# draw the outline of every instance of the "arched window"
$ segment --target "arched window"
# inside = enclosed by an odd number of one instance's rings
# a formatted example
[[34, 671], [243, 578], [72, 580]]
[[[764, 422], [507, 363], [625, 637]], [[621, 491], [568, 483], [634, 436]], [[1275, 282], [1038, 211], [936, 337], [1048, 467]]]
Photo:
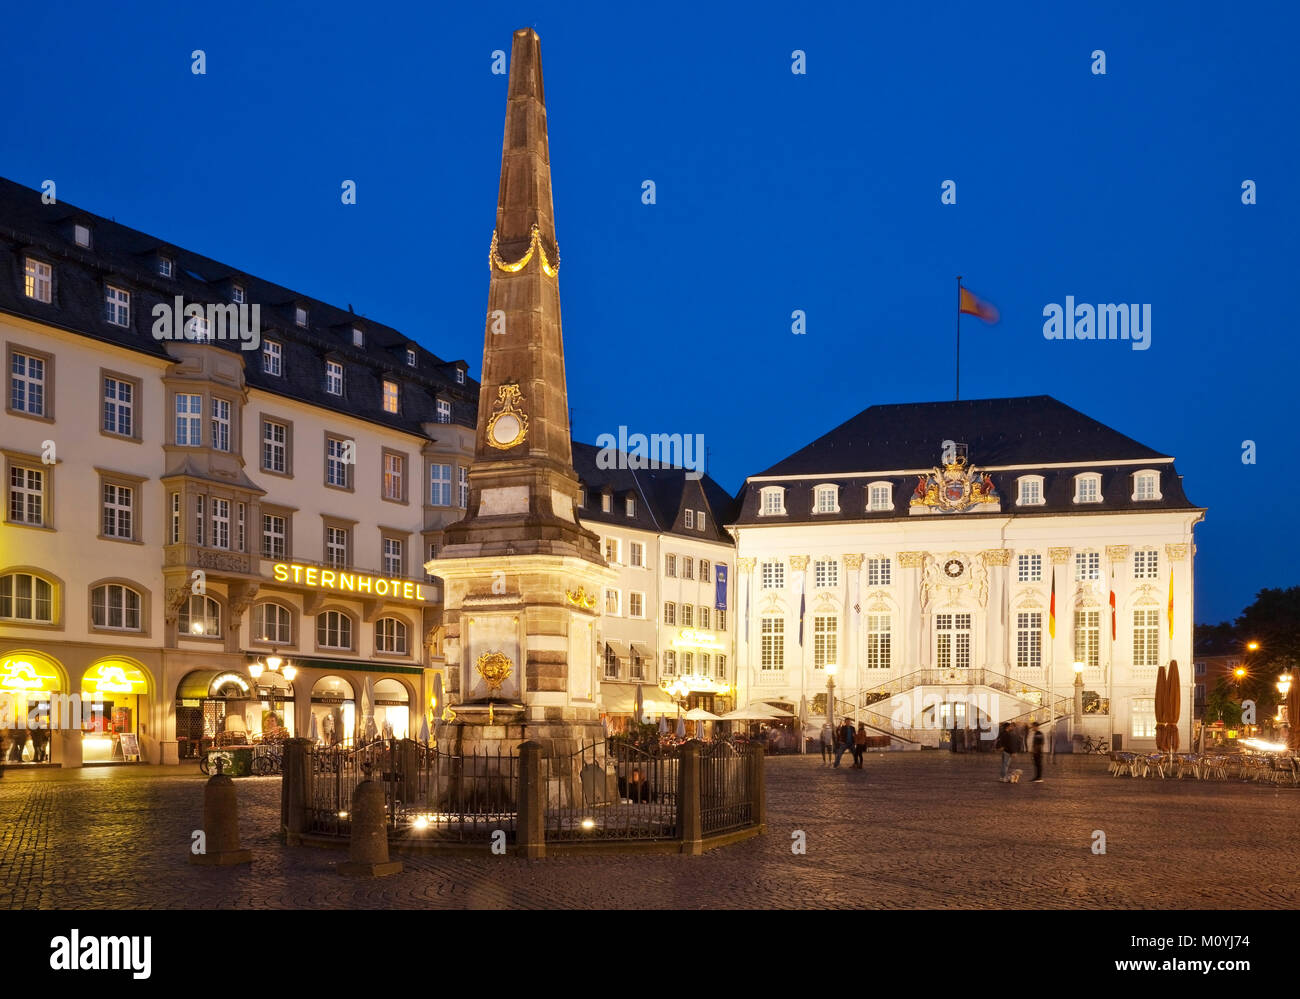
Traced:
[[1134, 483], [1132, 501], [1155, 501], [1163, 498], [1159, 488], [1160, 475], [1158, 471], [1152, 470], [1141, 470], [1133, 474]]
[[348, 615], [339, 611], [327, 611], [317, 615], [317, 643], [320, 648], [343, 649], [350, 650], [352, 646], [352, 623]]
[[839, 487], [833, 484], [826, 484], [815, 487], [813, 512], [819, 514], [839, 512], [838, 494]]
[[1081, 473], [1075, 477], [1076, 490], [1074, 499], [1074, 503], [1098, 503], [1102, 501], [1101, 478], [1100, 473]]
[[0, 619], [44, 623], [54, 623], [53, 587], [51, 583], [40, 577], [29, 573], [15, 572], [0, 576]]
[[141, 631], [141, 594], [135, 590], [122, 584], [104, 584], [92, 590], [92, 623], [94, 627], [114, 630]]
[[408, 650], [407, 637], [407, 625], [402, 621], [396, 618], [387, 617], [378, 620], [375, 627], [376, 647], [377, 651], [386, 653], [406, 655]]
[[785, 491], [783, 487], [774, 486], [761, 488], [761, 498], [760, 515], [780, 515], [785, 513], [784, 498]]
[[276, 603], [262, 603], [255, 607], [252, 640], [279, 645], [292, 645], [292, 616], [289, 609]]
[[188, 635], [196, 637], [220, 637], [221, 631], [220, 608], [216, 600], [207, 596], [192, 594], [180, 610], [178, 624], [178, 632], [182, 635]]

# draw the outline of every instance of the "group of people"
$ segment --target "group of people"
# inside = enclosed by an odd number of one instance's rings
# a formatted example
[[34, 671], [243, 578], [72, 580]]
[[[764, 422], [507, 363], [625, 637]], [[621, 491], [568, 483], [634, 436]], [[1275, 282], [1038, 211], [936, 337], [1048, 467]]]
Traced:
[[33, 754], [31, 763], [49, 762], [50, 731], [41, 727], [31, 729], [18, 729], [0, 732], [0, 765], [5, 761], [4, 747], [8, 746], [7, 761], [11, 763], [21, 763], [29, 735], [30, 736]]
[[838, 768], [845, 752], [851, 752], [854, 760], [852, 768], [863, 769], [863, 761], [867, 747], [868, 733], [865, 723], [859, 723], [856, 729], [850, 719], [845, 718], [839, 726], [833, 729], [829, 721], [823, 724], [820, 741], [823, 763]]
[[1045, 737], [1037, 722], [1033, 723], [1023, 736], [1010, 722], [1003, 722], [1000, 727], [998, 736], [993, 747], [1001, 750], [1001, 771], [999, 779], [1002, 782], [1013, 782], [1011, 774], [1015, 755], [1025, 751], [1028, 741], [1034, 765], [1034, 775], [1031, 782], [1043, 782], [1042, 762], [1045, 742]]

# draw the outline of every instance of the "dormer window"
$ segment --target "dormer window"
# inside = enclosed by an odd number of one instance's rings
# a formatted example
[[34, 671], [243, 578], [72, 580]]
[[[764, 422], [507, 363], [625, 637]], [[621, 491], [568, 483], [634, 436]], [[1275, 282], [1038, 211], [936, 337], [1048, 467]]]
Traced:
[[892, 487], [891, 483], [872, 483], [868, 488], [868, 510], [874, 512], [893, 510]]
[[344, 369], [341, 363], [334, 361], [326, 361], [326, 389], [327, 393], [338, 396], [343, 395], [344, 387]]
[[436, 423], [449, 424], [451, 421], [451, 405], [449, 401], [441, 400], [436, 400]]
[[399, 413], [400, 409], [400, 400], [399, 387], [397, 383], [386, 378], [383, 382], [383, 411], [393, 414]]
[[694, 529], [694, 512], [691, 508], [684, 511], [684, 527], [687, 529]]
[[633, 496], [629, 496], [625, 498], [625, 512], [627, 517], [636, 517], [636, 498]]
[[457, 368], [455, 374], [457, 383], [462, 384], [465, 382], [465, 370], [461, 368]]
[[232, 302], [236, 304], [244, 304], [246, 300], [243, 286], [236, 284], [232, 286], [231, 293]]
[[360, 349], [364, 348], [365, 339], [363, 331], [357, 328], [353, 328], [352, 333], [352, 338], [353, 346]]
[[1018, 482], [1017, 505], [1024, 506], [1040, 505], [1044, 504], [1043, 489], [1043, 477], [1036, 475], [1028, 475], [1019, 477]]
[[295, 308], [295, 321], [297, 326], [305, 328], [308, 324], [308, 314], [305, 308], [300, 306]]
[[406, 362], [408, 366], [413, 368], [417, 366], [417, 355], [415, 350], [411, 348], [406, 348]]
[[785, 514], [784, 497], [785, 491], [784, 487], [763, 487], [760, 493], [760, 515], [768, 516]]
[[1075, 503], [1097, 503], [1101, 501], [1101, 475], [1097, 473], [1083, 473], [1076, 476], [1075, 481], [1076, 488], [1074, 500]]
[[91, 235], [89, 227], [77, 223], [74, 227], [74, 239], [77, 245], [82, 247], [89, 248], [91, 244]]
[[1142, 470], [1134, 474], [1134, 487], [1132, 497], [1132, 501], [1156, 501], [1162, 498], [1159, 488], [1159, 472], [1152, 470]]
[[608, 492], [604, 492], [601, 498], [602, 512], [607, 513], [612, 512], [612, 495]]
[[52, 300], [53, 268], [48, 264], [27, 256], [25, 260], [24, 293], [28, 297], [49, 305]]
[[820, 485], [815, 488], [814, 512], [818, 514], [834, 513], [839, 511], [838, 496], [839, 487], [835, 485]]
[[161, 256], [158, 261], [158, 273], [164, 277], [171, 277], [173, 273], [173, 260], [169, 257]]

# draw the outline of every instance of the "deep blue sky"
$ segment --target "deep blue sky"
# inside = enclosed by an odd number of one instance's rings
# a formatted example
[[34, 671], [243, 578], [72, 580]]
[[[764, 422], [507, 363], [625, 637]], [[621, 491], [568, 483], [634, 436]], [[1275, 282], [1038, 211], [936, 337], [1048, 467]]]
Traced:
[[[1294, 585], [1292, 424], [1297, 362], [1297, 15], [1295, 3], [895, 4], [576, 4], [394, 4], [241, 2], [165, 4], [152, 2], [28, 4], [0, 37], [8, 96], [0, 140], [0, 173], [31, 186], [54, 177], [61, 199], [399, 328], [446, 358], [480, 362], [507, 80], [489, 72], [493, 49], [509, 50], [512, 29], [532, 24], [543, 40], [571, 404], [581, 439], [616, 430], [704, 433], [714, 473], [729, 489], [872, 403], [952, 398], [955, 277], [1002, 309], [998, 327], [963, 320], [963, 398], [1048, 393], [1176, 459], [1192, 500], [1211, 509], [1198, 533], [1197, 620], [1233, 617], [1260, 587]], [[1081, 302], [1152, 303], [1153, 347], [1044, 340], [1042, 308], [1069, 295]], [[359, 182], [358, 205], [339, 203], [343, 178]], [[207, 51], [207, 76], [190, 74], [192, 49]], [[1258, 205], [1240, 204], [1242, 180], [1258, 182]], [[940, 183], [957, 181], [957, 206], [940, 205]], [[792, 49], [807, 51], [807, 76], [790, 73]], [[808, 313], [807, 336], [790, 333], [792, 309]], [[1257, 441], [1258, 465], [1241, 464], [1242, 440]], [[658, 204], [641, 205], [642, 180], [656, 181]], [[1089, 71], [1095, 48], [1106, 50], [1107, 75]]]

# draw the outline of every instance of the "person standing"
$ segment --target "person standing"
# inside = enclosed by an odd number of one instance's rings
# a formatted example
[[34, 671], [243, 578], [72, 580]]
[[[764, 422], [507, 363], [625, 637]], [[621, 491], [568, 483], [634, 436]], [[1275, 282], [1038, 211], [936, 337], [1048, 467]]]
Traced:
[[833, 755], [834, 743], [834, 734], [829, 719], [823, 723], [820, 735], [820, 745], [823, 764], [827, 765], [831, 763]]
[[1042, 765], [1045, 737], [1036, 721], [1032, 726], [1032, 754], [1034, 766], [1034, 776], [1031, 782], [1043, 782], [1043, 774]]
[[854, 731], [852, 721], [845, 718], [837, 733], [837, 749], [833, 767], [839, 768], [843, 754], [852, 750], [854, 745]]
[[854, 735], [854, 767], [858, 769], [863, 769], [863, 761], [865, 754], [867, 739], [867, 730], [864, 722], [859, 722], [857, 730]]
[[1013, 747], [1017, 737], [1011, 724], [1005, 722], [1000, 725], [999, 734], [993, 748], [1001, 750], [1001, 761], [1000, 782], [1010, 782], [1009, 774], [1014, 751]]

